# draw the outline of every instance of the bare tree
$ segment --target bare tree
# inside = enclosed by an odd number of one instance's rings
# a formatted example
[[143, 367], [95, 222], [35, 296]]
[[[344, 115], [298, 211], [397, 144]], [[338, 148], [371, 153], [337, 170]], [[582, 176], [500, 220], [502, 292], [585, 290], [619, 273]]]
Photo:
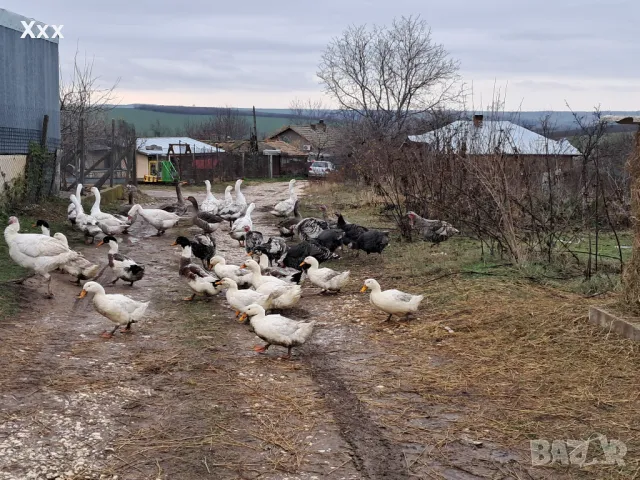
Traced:
[[[112, 108], [115, 100], [115, 92], [118, 82], [109, 87], [101, 87], [99, 77], [94, 74], [93, 69], [94, 62], [86, 58], [81, 62], [76, 52], [72, 74], [67, 81], [61, 75], [60, 86], [61, 133], [63, 156], [61, 164], [65, 168], [70, 164], [77, 175], [81, 161], [87, 161], [82, 157], [83, 147], [99, 141], [104, 142], [108, 138], [106, 116], [107, 111]], [[81, 124], [84, 128], [81, 133]], [[85, 145], [80, 145], [81, 140]]]
[[326, 120], [330, 113], [324, 104], [322, 100], [313, 100], [309, 98], [305, 101], [296, 97], [296, 98], [291, 101], [289, 105], [292, 115], [289, 119], [293, 122], [300, 123], [304, 121], [316, 121], [322, 119]]
[[231, 107], [218, 108], [214, 115], [207, 118], [207, 120], [200, 123], [194, 123], [187, 121], [184, 128], [185, 132], [189, 137], [214, 141], [223, 141], [246, 138], [249, 134], [250, 126], [247, 116], [242, 115], [240, 111]]
[[369, 29], [365, 26], [351, 26], [339, 37], [333, 39], [323, 54], [317, 74], [324, 84], [325, 91], [335, 99], [342, 109], [362, 119], [379, 135], [390, 137], [401, 135], [408, 120], [438, 107], [459, 94], [455, 88], [458, 78], [458, 62], [451, 59], [443, 46], [433, 42], [430, 30], [425, 21], [412, 17], [393, 20], [390, 28], [375, 26]]

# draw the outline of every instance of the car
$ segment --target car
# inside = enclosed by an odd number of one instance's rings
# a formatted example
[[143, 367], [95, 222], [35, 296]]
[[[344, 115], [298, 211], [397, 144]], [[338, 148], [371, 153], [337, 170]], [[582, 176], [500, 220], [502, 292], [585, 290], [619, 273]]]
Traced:
[[332, 162], [324, 161], [315, 161], [310, 164], [307, 174], [308, 177], [326, 177], [330, 172], [335, 171], [335, 167]]

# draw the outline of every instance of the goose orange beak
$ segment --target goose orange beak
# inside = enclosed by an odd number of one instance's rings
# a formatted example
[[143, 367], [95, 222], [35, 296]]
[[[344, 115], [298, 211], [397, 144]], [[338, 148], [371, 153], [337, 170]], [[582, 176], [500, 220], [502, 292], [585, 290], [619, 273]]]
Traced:
[[238, 319], [239, 324], [240, 323], [243, 323], [246, 319], [247, 318], [247, 314], [246, 313], [242, 313]]
[[32, 224], [32, 227], [37, 227], [37, 224], [33, 223], [35, 224]]
[[174, 246], [178, 245], [177, 242], [175, 242], [170, 245], [170, 246]]
[[365, 284], [360, 290], [361, 293], [367, 292], [366, 291], [368, 287]]
[[80, 294], [79, 294], [77, 298], [80, 299], [84, 298], [87, 294], [87, 291], [86, 290], [82, 290]]
[[104, 241], [101, 240], [96, 246], [96, 248], [97, 248], [104, 244]]
[[251, 257], [253, 254], [253, 252], [249, 252], [248, 251], [247, 256]]
[[307, 264], [306, 263], [306, 262], [303, 261], [299, 266], [301, 267]]
[[248, 268], [245, 266], [247, 265], [243, 263], [240, 267], [241, 268]]
[[216, 285], [221, 285], [222, 283], [222, 281], [220, 280], [218, 281], [217, 281], [213, 284]]

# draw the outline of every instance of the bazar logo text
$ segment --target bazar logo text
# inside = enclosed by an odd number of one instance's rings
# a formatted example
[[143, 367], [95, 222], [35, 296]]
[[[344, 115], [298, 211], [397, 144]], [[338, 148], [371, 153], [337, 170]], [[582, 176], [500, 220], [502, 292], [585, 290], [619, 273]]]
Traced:
[[[584, 467], [597, 464], [622, 466], [626, 464], [623, 459], [627, 452], [627, 447], [621, 440], [607, 440], [606, 436], [602, 435], [596, 437], [588, 440], [554, 440], [550, 443], [548, 440], [539, 439], [530, 441], [530, 445], [532, 465], [537, 466], [551, 465], [555, 463], [563, 465], [575, 465], [580, 467]], [[604, 457], [600, 456], [587, 461], [587, 457], [590, 443], [597, 441], [600, 445], [600, 450]]]
[[[27, 36], [31, 38], [43, 38], [47, 39], [52, 38], [64, 38], [61, 31], [64, 25], [40, 25], [35, 23], [35, 20], [33, 20], [29, 23], [22, 21], [21, 22], [25, 30], [21, 36], [21, 38], [26, 38]], [[51, 36], [47, 35], [47, 30], [50, 26], [53, 31]], [[34, 26], [37, 27], [38, 31], [37, 36], [32, 30]]]

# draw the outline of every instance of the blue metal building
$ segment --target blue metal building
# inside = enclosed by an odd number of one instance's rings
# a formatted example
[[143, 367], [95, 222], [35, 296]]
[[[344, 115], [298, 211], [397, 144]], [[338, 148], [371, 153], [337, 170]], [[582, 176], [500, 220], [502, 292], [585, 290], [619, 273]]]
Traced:
[[[49, 115], [47, 143], [51, 150], [60, 146], [59, 70], [58, 38], [38, 38], [22, 37], [25, 30], [22, 21], [28, 24], [33, 20], [0, 8], [0, 155], [27, 154], [30, 141], [40, 141], [44, 115]], [[42, 22], [36, 21], [31, 30], [37, 37], [39, 30], [36, 25], [46, 25]], [[53, 36], [51, 26], [47, 31], [49, 37]]]

